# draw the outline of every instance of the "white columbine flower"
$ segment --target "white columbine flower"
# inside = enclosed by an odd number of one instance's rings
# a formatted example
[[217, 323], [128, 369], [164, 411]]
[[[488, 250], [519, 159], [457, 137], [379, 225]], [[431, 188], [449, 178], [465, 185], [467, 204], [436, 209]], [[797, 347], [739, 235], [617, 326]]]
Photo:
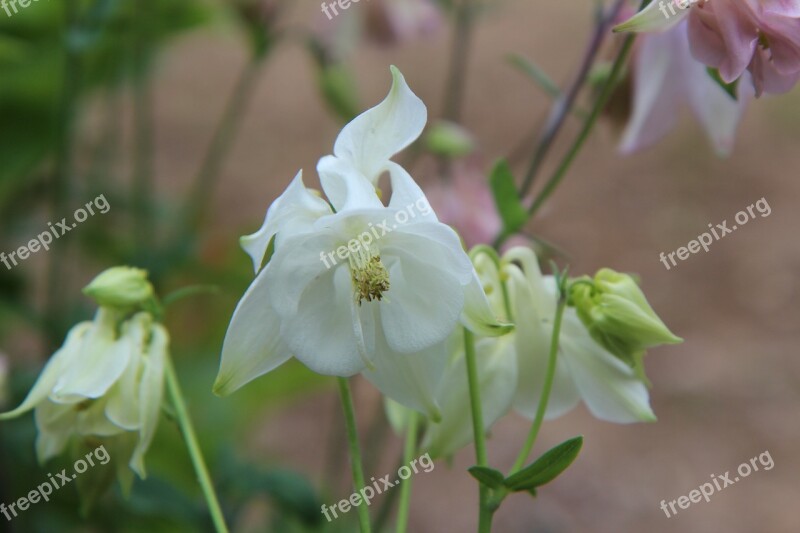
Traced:
[[[335, 144], [334, 155], [321, 158], [317, 169], [328, 202], [304, 187], [300, 173], [282, 196], [271, 205], [261, 231], [242, 239], [243, 246], [253, 260], [257, 276], [235, 310], [224, 343], [220, 370], [214, 389], [217, 394], [228, 394], [294, 356], [317, 373], [349, 377], [361, 372], [386, 395], [407, 406], [438, 418], [435, 392], [447, 362], [446, 340], [460, 322], [485, 335], [500, 334], [510, 329], [495, 320], [470, 261], [453, 229], [439, 222], [421, 190], [405, 170], [389, 159], [416, 139], [423, 130], [428, 112], [421, 100], [412, 93], [400, 72], [392, 67], [393, 85], [385, 101], [356, 118], [342, 130]], [[393, 192], [387, 206], [383, 204], [375, 188], [382, 173], [389, 172]]]
[[0, 415], [0, 420], [9, 420], [34, 409], [38, 433], [36, 446], [38, 458], [42, 462], [62, 453], [71, 439], [92, 437], [121, 439], [129, 441], [132, 452], [128, 466], [142, 478], [146, 476], [144, 456], [152, 440], [158, 422], [162, 399], [165, 359], [168, 347], [168, 334], [162, 326], [155, 324], [148, 313], [140, 313], [119, 325], [121, 313], [101, 306], [93, 322], [84, 322], [72, 327], [62, 348], [53, 355], [25, 400], [16, 410]]
[[[656, 420], [650, 406], [647, 388], [634, 369], [615, 356], [594, 340], [573, 307], [567, 307], [564, 312], [559, 339], [559, 347], [555, 376], [546, 414], [547, 419], [559, 417], [574, 408], [582, 399], [591, 413], [599, 419], [619, 423]], [[502, 273], [508, 280], [507, 285], [515, 320], [519, 326], [515, 331], [519, 371], [519, 383], [514, 400], [514, 408], [528, 418], [533, 419], [537, 410], [547, 368], [553, 325], [557, 304], [557, 288], [554, 276], [542, 276], [535, 253], [528, 248], [518, 247], [507, 251], [502, 260]]]

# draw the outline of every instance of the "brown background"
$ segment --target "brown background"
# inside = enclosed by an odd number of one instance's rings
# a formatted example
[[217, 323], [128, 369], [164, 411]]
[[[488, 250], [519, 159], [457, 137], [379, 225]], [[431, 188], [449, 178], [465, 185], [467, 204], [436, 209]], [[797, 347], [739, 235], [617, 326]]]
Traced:
[[[714, 157], [698, 125], [687, 115], [680, 128], [652, 151], [625, 159], [615, 153], [618, 132], [601, 123], [560, 190], [530, 228], [571, 253], [571, 273], [590, 273], [603, 266], [639, 273], [653, 306], [686, 344], [654, 350], [647, 359], [657, 423], [619, 426], [595, 420], [581, 407], [558, 421], [545, 424], [538, 451], [576, 434], [585, 434], [584, 452], [569, 473], [541, 491], [536, 502], [525, 496], [510, 497], [496, 517], [496, 532], [794, 532], [800, 527], [797, 447], [800, 442], [800, 360], [798, 356], [798, 224], [800, 93], [762, 100], [752, 106], [741, 128], [734, 156], [724, 161]], [[313, 184], [316, 159], [330, 151], [338, 129], [316, 94], [310, 60], [297, 46], [285, 46], [268, 62], [217, 196], [214, 227], [207, 240], [211, 248], [257, 228], [267, 207], [301, 166]], [[464, 121], [477, 137], [486, 162], [508, 153], [542, 119], [548, 100], [526, 79], [503, 61], [506, 54], [515, 51], [533, 59], [560, 82], [570, 79], [589, 34], [589, 2], [516, 2], [499, 2], [478, 29], [469, 63]], [[219, 27], [188, 36], [173, 46], [159, 66], [157, 91], [158, 135], [156, 168], [163, 193], [180, 194], [192, 174], [246, 54], [230, 29]], [[278, 457], [318, 479], [326, 461], [321, 449], [332, 427], [340, 424], [333, 394], [324, 393], [268, 416], [247, 444], [248, 454]], [[353, 61], [365, 106], [379, 102], [389, 86], [388, 64], [397, 64], [435, 118], [440, 111], [450, 39], [446, 30], [429, 39], [397, 48], [358, 47]], [[464, 469], [472, 464], [471, 450], [458, 455], [452, 468], [440, 462], [432, 473], [416, 475], [410, 528], [420, 532], [460, 532], [474, 529], [476, 489]], [[675, 498], [768, 449], [776, 464], [770, 472], [761, 471], [668, 520], [658, 502]], [[773, 214], [756, 220], [669, 271], [658, 262], [658, 253], [671, 251], [765, 196]], [[496, 426], [490, 443], [491, 464], [507, 470], [527, 431], [527, 423], [513, 414]], [[318, 18], [318, 2], [302, 1], [293, 14], [299, 24]], [[367, 421], [376, 401], [366, 382], [359, 389], [359, 408]], [[337, 497], [347, 497], [346, 465], [342, 463]], [[366, 475], [381, 476], [391, 471], [392, 458]], [[569, 140], [577, 127], [573, 121], [560, 140]], [[417, 171], [414, 176], [423, 183], [436, 176]], [[363, 7], [355, 4], [343, 16]], [[396, 438], [387, 447], [398, 450]]]

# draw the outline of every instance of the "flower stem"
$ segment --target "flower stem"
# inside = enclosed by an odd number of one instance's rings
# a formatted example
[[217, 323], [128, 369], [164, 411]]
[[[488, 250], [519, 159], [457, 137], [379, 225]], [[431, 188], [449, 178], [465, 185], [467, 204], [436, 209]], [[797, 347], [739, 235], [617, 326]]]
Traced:
[[165, 368], [167, 385], [175, 410], [176, 417], [184, 436], [185, 442], [208, 506], [217, 533], [228, 533], [228, 529], [204, 459], [198, 443], [194, 428], [188, 413], [185, 401], [169, 354], [165, 362]]
[[575, 80], [570, 86], [566, 93], [559, 97], [552, 109], [544, 130], [537, 147], [520, 191], [520, 197], [525, 197], [528, 193], [539, 170], [545, 158], [567, 118], [572, 112], [576, 101], [588, 77], [600, 51], [610, 25], [624, 6], [624, 0], [616, 0], [615, 4], [610, 8], [609, 13], [600, 15], [594, 32]]
[[611, 72], [591, 112], [578, 136], [555, 172], [545, 185], [529, 209], [529, 217], [532, 217], [555, 190], [569, 169], [588, 138], [596, 122], [612, 95], [617, 83], [620, 74], [630, 54], [636, 36], [632, 34], [627, 37], [615, 61]]
[[[345, 422], [350, 453], [352, 474], [354, 485], [356, 491], [365, 486], [365, 482], [362, 464], [362, 457], [358, 438], [358, 434], [352, 397], [348, 380], [339, 376], [338, 382], [341, 400], [345, 418]], [[371, 533], [368, 509], [366, 505], [358, 505], [358, 513], [361, 533]]]
[[204, 157], [201, 167], [190, 192], [185, 210], [184, 231], [190, 231], [199, 227], [206, 217], [215, 189], [216, 183], [223, 169], [223, 165], [232, 146], [242, 120], [246, 115], [246, 111], [251, 101], [259, 76], [264, 56], [253, 55], [244, 66], [229, 97], [221, 119], [214, 134], [210, 145]]
[[546, 371], [545, 380], [534, 421], [526, 441], [509, 474], [509, 476], [519, 471], [524, 465], [534, 445], [543, 421], [552, 388], [555, 373], [562, 319], [566, 303], [565, 297], [561, 295], [558, 302], [553, 327], [548, 364]]
[[[464, 327], [465, 354], [474, 436], [477, 465], [485, 467], [488, 465], [483, 418], [476, 360], [474, 334]], [[494, 511], [490, 506], [490, 495], [488, 487], [480, 483], [479, 488], [480, 504], [478, 533], [489, 533], [491, 529], [492, 519]]]
[[[410, 505], [410, 499], [412, 484], [412, 478], [404, 480], [401, 486], [401, 490], [396, 529], [396, 533], [404, 533], [407, 531]], [[409, 417], [403, 456], [403, 465], [409, 465], [414, 458], [417, 448], [418, 416], [416, 411], [411, 410]]]

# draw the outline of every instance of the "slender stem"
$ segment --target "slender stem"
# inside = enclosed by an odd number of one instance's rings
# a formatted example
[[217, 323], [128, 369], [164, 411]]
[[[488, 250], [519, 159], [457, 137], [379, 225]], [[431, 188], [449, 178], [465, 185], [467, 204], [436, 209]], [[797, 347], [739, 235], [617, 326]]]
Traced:
[[552, 108], [543, 133], [540, 138], [532, 160], [520, 191], [520, 197], [527, 195], [539, 170], [546, 156], [567, 119], [571, 114], [580, 91], [584, 86], [598, 55], [611, 23], [625, 4], [625, 0], [617, 0], [611, 8], [608, 15], [600, 17], [585, 54], [577, 76], [565, 94], [559, 96]]
[[[338, 382], [342, 405], [345, 417], [345, 423], [350, 453], [351, 465], [353, 481], [355, 490], [359, 490], [365, 486], [365, 481], [362, 464], [362, 457], [358, 438], [358, 434], [353, 403], [348, 380], [345, 378], [339, 377]], [[368, 509], [366, 505], [358, 505], [358, 513], [361, 533], [371, 533]]]
[[171, 358], [167, 355], [165, 365], [167, 386], [174, 406], [177, 420], [180, 426], [199, 482], [207, 503], [217, 533], [227, 533], [228, 529], [204, 459], [186, 405], [174, 368]]
[[[410, 498], [413, 478], [409, 477], [408, 479], [404, 480], [401, 486], [400, 502], [399, 503], [396, 529], [396, 533], [404, 533], [407, 531], [410, 506]], [[413, 459], [417, 449], [418, 415], [416, 411], [411, 410], [409, 417], [403, 456], [403, 465], [409, 465]]]
[[548, 363], [546, 371], [545, 379], [534, 421], [526, 441], [509, 474], [510, 475], [519, 471], [524, 465], [536, 441], [540, 428], [542, 424], [551, 392], [555, 373], [562, 319], [566, 303], [565, 297], [561, 295], [558, 302], [553, 327]]
[[[81, 82], [82, 66], [81, 55], [74, 42], [74, 34], [80, 26], [80, 14], [77, 2], [64, 2], [64, 47], [63, 84], [61, 88], [59, 118], [56, 128], [57, 148], [51, 186], [51, 215], [54, 220], [64, 215], [71, 200], [74, 171], [74, 143], [76, 118]], [[67, 243], [62, 241], [56, 241], [50, 254], [46, 280], [45, 322], [48, 334], [47, 341], [53, 352], [65, 333], [63, 321], [58, 316], [65, 311], [65, 306], [63, 284], [69, 273], [69, 262], [64, 260]]]
[[[464, 327], [465, 354], [473, 427], [477, 466], [488, 466], [482, 408], [475, 351], [474, 334]], [[478, 533], [490, 533], [493, 515], [489, 500], [490, 496], [488, 487], [480, 483], [479, 488], [480, 504]]]
[[456, 8], [456, 17], [449, 72], [445, 87], [443, 119], [456, 122], [460, 119], [463, 101], [465, 82], [469, 53], [469, 46], [471, 41], [475, 8], [473, 0], [463, 0]]
[[611, 96], [630, 53], [636, 36], [632, 34], [626, 37], [625, 41], [615, 61], [611, 72], [591, 112], [578, 136], [555, 172], [538, 196], [528, 211], [531, 218], [555, 190], [568, 171], [590, 134], [596, 122]]
[[232, 146], [240, 123], [251, 99], [257, 80], [263, 57], [259, 55], [253, 55], [242, 70], [227, 103], [221, 119], [215, 132], [191, 191], [186, 209], [185, 232], [195, 228], [202, 222], [205, 217], [226, 157]]
[[154, 138], [152, 81], [149, 70], [150, 42], [146, 25], [149, 14], [145, 12], [137, 23], [138, 27], [135, 33], [133, 48], [135, 79], [133, 83], [133, 101], [134, 115], [133, 119], [134, 139], [133, 177], [132, 183], [133, 232], [138, 257], [144, 257], [154, 238], [153, 223], [151, 219], [153, 203], [153, 148]]

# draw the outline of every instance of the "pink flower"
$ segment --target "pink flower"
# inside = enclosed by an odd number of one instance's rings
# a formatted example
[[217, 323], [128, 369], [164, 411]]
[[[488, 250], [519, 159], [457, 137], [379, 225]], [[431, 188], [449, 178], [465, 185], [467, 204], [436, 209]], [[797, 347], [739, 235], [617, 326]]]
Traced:
[[[703, 0], [693, 3], [683, 0], [661, 1], [654, 1], [642, 11], [615, 29], [619, 31], [653, 31], [670, 27], [684, 18], [688, 18], [688, 36], [693, 56], [704, 64], [718, 69], [721, 77], [727, 83], [731, 83], [741, 77], [745, 71], [749, 71], [757, 94], [788, 92], [800, 79], [800, 0]], [[682, 11], [680, 5], [690, 5]]]
[[478, 244], [491, 244], [500, 231], [502, 225], [486, 178], [479, 165], [469, 161], [456, 162], [452, 178], [448, 181], [440, 181], [426, 188], [426, 194], [431, 205], [439, 217], [440, 221], [453, 227], [463, 239], [468, 249]]
[[[692, 57], [687, 36], [687, 22], [683, 21], [666, 32], [646, 35], [641, 38], [636, 49], [633, 68], [633, 110], [620, 146], [621, 152], [628, 154], [653, 144], [658, 141], [674, 127], [683, 108], [688, 106], [700, 122], [719, 155], [728, 155], [733, 148], [736, 129], [745, 110], [754, 93], [749, 83], [740, 83], [738, 87], [738, 98], [735, 99], [710, 77], [705, 66]], [[744, 78], [749, 79], [749, 74], [745, 73]]]

